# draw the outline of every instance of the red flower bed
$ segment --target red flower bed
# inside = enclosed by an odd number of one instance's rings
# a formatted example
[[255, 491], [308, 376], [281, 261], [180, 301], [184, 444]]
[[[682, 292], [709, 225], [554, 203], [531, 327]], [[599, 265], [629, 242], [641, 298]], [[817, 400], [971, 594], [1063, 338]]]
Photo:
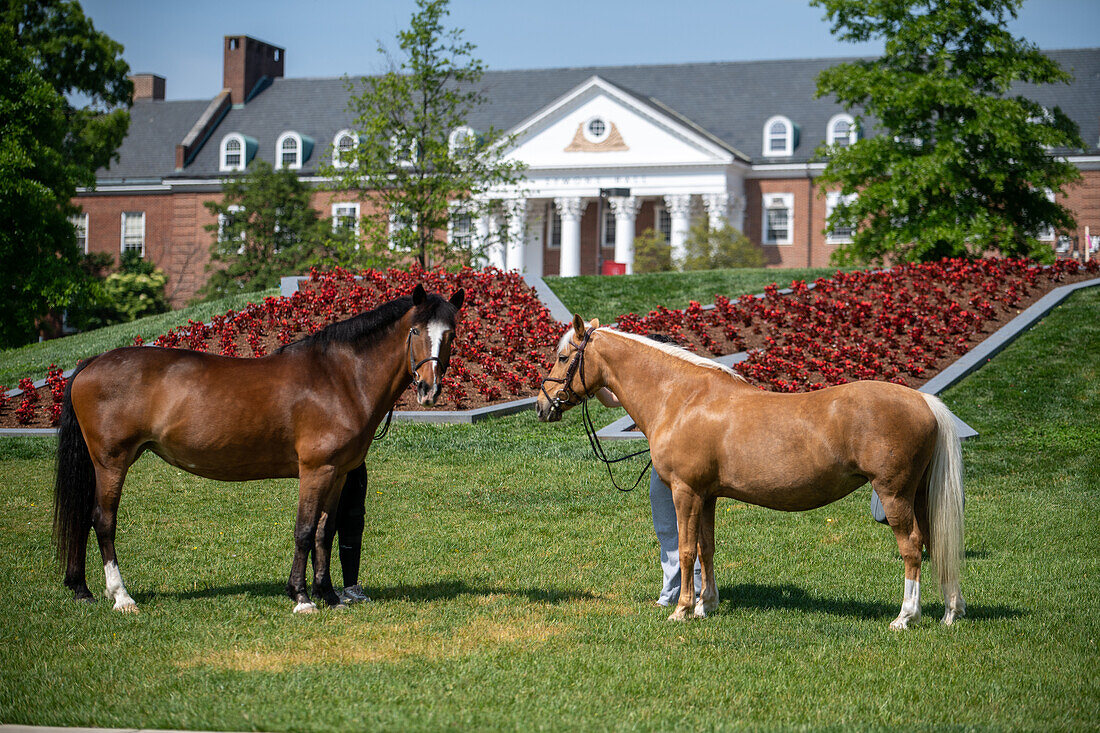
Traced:
[[[550, 363], [554, 347], [563, 330], [518, 274], [495, 270], [479, 271], [467, 268], [457, 272], [413, 270], [367, 271], [357, 274], [341, 269], [324, 272], [314, 270], [296, 293], [288, 297], [268, 297], [262, 302], [212, 318], [208, 324], [191, 321], [148, 342], [155, 346], [192, 349], [229, 356], [260, 357], [326, 326], [410, 293], [418, 283], [445, 296], [465, 287], [466, 295], [453, 354], [440, 403], [434, 409], [463, 409], [530, 396]], [[57, 424], [65, 379], [51, 369], [49, 383], [37, 392], [21, 382], [24, 394], [14, 412], [0, 403], [0, 426], [46, 427]], [[399, 400], [398, 409], [423, 409], [408, 392]], [[48, 396], [52, 390], [55, 399], [46, 411], [36, 404], [40, 393]], [[144, 340], [137, 337], [134, 345], [144, 345]]]
[[[860, 379], [882, 379], [917, 387], [1051, 289], [1064, 283], [1096, 276], [1100, 269], [1094, 261], [1083, 266], [1067, 260], [1047, 269], [1022, 260], [984, 259], [975, 261], [949, 260], [876, 272], [841, 273], [813, 284], [796, 281], [788, 295], [769, 285], [762, 299], [748, 295], [732, 300], [718, 295], [712, 309], [695, 302], [682, 311], [660, 308], [642, 317], [631, 313], [618, 318], [620, 328], [634, 333], [668, 333], [689, 349], [716, 355], [749, 350], [749, 359], [736, 367], [754, 384], [776, 391], [810, 390]], [[209, 324], [190, 322], [151, 341], [156, 346], [194, 349], [231, 356], [259, 357], [325, 326], [411, 292], [417, 283], [446, 296], [461, 287], [468, 293], [439, 409], [463, 409], [532, 396], [549, 366], [562, 330], [519, 275], [497, 271], [366, 271], [358, 275], [339, 269], [329, 272], [313, 272], [292, 297], [276, 297], [212, 318]], [[56, 425], [65, 384], [58, 368], [52, 367], [45, 387], [27, 390], [28, 379], [19, 383], [25, 394], [0, 402], [0, 427]], [[398, 404], [398, 409], [421, 409], [408, 392]]]
[[735, 367], [751, 382], [772, 391], [803, 391], [863, 379], [879, 379], [918, 387], [1048, 291], [1067, 282], [1095, 276], [1100, 269], [1094, 261], [1084, 266], [1066, 259], [1047, 269], [1024, 260], [980, 259], [905, 265], [882, 271], [838, 272], [832, 279], [818, 279], [812, 289], [803, 281], [792, 282], [790, 294], [780, 294], [774, 285], [766, 288], [763, 299], [747, 295], [733, 301], [717, 295], [713, 309], [705, 309], [695, 301], [685, 310], [672, 311], [661, 308], [643, 317], [630, 314], [620, 317], [619, 328], [636, 333], [669, 333], [691, 350], [714, 355], [748, 351], [749, 358]]

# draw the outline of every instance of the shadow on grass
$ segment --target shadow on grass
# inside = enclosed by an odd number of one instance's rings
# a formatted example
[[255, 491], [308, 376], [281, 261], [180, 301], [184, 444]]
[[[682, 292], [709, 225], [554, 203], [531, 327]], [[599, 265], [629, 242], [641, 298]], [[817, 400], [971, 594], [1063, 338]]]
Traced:
[[[579, 600], [595, 599], [601, 597], [589, 592], [552, 588], [515, 588], [474, 585], [455, 580], [451, 581], [440, 581], [418, 585], [401, 585], [389, 587], [364, 586], [367, 595], [376, 601], [394, 601], [401, 600], [428, 601], [452, 599], [462, 596], [480, 596], [499, 595], [523, 597], [534, 603], [555, 604]], [[269, 597], [287, 597], [285, 581], [273, 581], [204, 588], [176, 593], [161, 593], [135, 594], [135, 600], [141, 603], [156, 596], [173, 597], [181, 600], [204, 599], [238, 596]]]
[[[793, 610], [863, 618], [894, 616], [899, 612], [901, 601], [899, 596], [898, 604], [812, 596], [803, 589], [789, 584], [777, 585], [741, 584], [719, 588], [720, 609], [730, 609]], [[966, 610], [967, 619], [1012, 619], [1031, 615], [1029, 610], [998, 605], [992, 606], [968, 602]], [[940, 618], [943, 614], [945, 606], [941, 603], [922, 603], [922, 611], [925, 616]]]

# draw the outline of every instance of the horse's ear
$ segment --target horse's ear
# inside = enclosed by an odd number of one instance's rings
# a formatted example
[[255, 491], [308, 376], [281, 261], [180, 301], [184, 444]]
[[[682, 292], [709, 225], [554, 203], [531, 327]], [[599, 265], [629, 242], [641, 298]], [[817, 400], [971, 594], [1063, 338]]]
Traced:
[[594, 318], [590, 323], [590, 328], [599, 328], [600, 324], [600, 323], [598, 318]]
[[421, 283], [417, 285], [412, 293], [413, 303], [416, 307], [420, 305], [426, 300], [426, 292]]
[[575, 333], [579, 337], [583, 336], [586, 330], [585, 322], [579, 314], [574, 314], [573, 329]]
[[453, 294], [450, 299], [451, 304], [455, 306], [456, 309], [461, 309], [465, 299], [464, 289], [460, 289]]

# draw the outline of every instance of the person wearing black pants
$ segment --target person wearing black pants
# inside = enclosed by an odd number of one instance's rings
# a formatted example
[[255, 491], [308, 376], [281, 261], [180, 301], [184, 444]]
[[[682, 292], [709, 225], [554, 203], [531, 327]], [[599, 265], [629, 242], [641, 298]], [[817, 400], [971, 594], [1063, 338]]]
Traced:
[[345, 484], [340, 498], [336, 516], [336, 528], [339, 554], [344, 586], [336, 592], [344, 604], [351, 604], [370, 601], [359, 584], [358, 577], [359, 572], [365, 511], [365, 498], [367, 487], [367, 471], [364, 463], [347, 474]]

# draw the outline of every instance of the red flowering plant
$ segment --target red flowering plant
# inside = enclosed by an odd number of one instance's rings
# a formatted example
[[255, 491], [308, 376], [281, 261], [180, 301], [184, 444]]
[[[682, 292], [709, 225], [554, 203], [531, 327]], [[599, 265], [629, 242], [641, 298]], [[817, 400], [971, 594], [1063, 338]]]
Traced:
[[762, 297], [746, 295], [734, 300], [719, 295], [709, 310], [694, 301], [684, 310], [657, 309], [645, 316], [627, 314], [618, 319], [619, 329], [637, 333], [663, 332], [677, 339], [684, 347], [714, 355], [747, 351], [749, 357], [735, 367], [752, 382], [772, 391], [804, 391], [861, 379], [880, 379], [917, 387], [1016, 314], [1018, 308], [1069, 277], [1094, 276], [1100, 269], [1094, 261], [1083, 265], [1068, 259], [1046, 269], [1027, 260], [1006, 259], [954, 260], [902, 265], [889, 270], [837, 273], [833, 278], [816, 280], [812, 287], [803, 281], [792, 282], [789, 293], [780, 293], [776, 285], [767, 286]]

